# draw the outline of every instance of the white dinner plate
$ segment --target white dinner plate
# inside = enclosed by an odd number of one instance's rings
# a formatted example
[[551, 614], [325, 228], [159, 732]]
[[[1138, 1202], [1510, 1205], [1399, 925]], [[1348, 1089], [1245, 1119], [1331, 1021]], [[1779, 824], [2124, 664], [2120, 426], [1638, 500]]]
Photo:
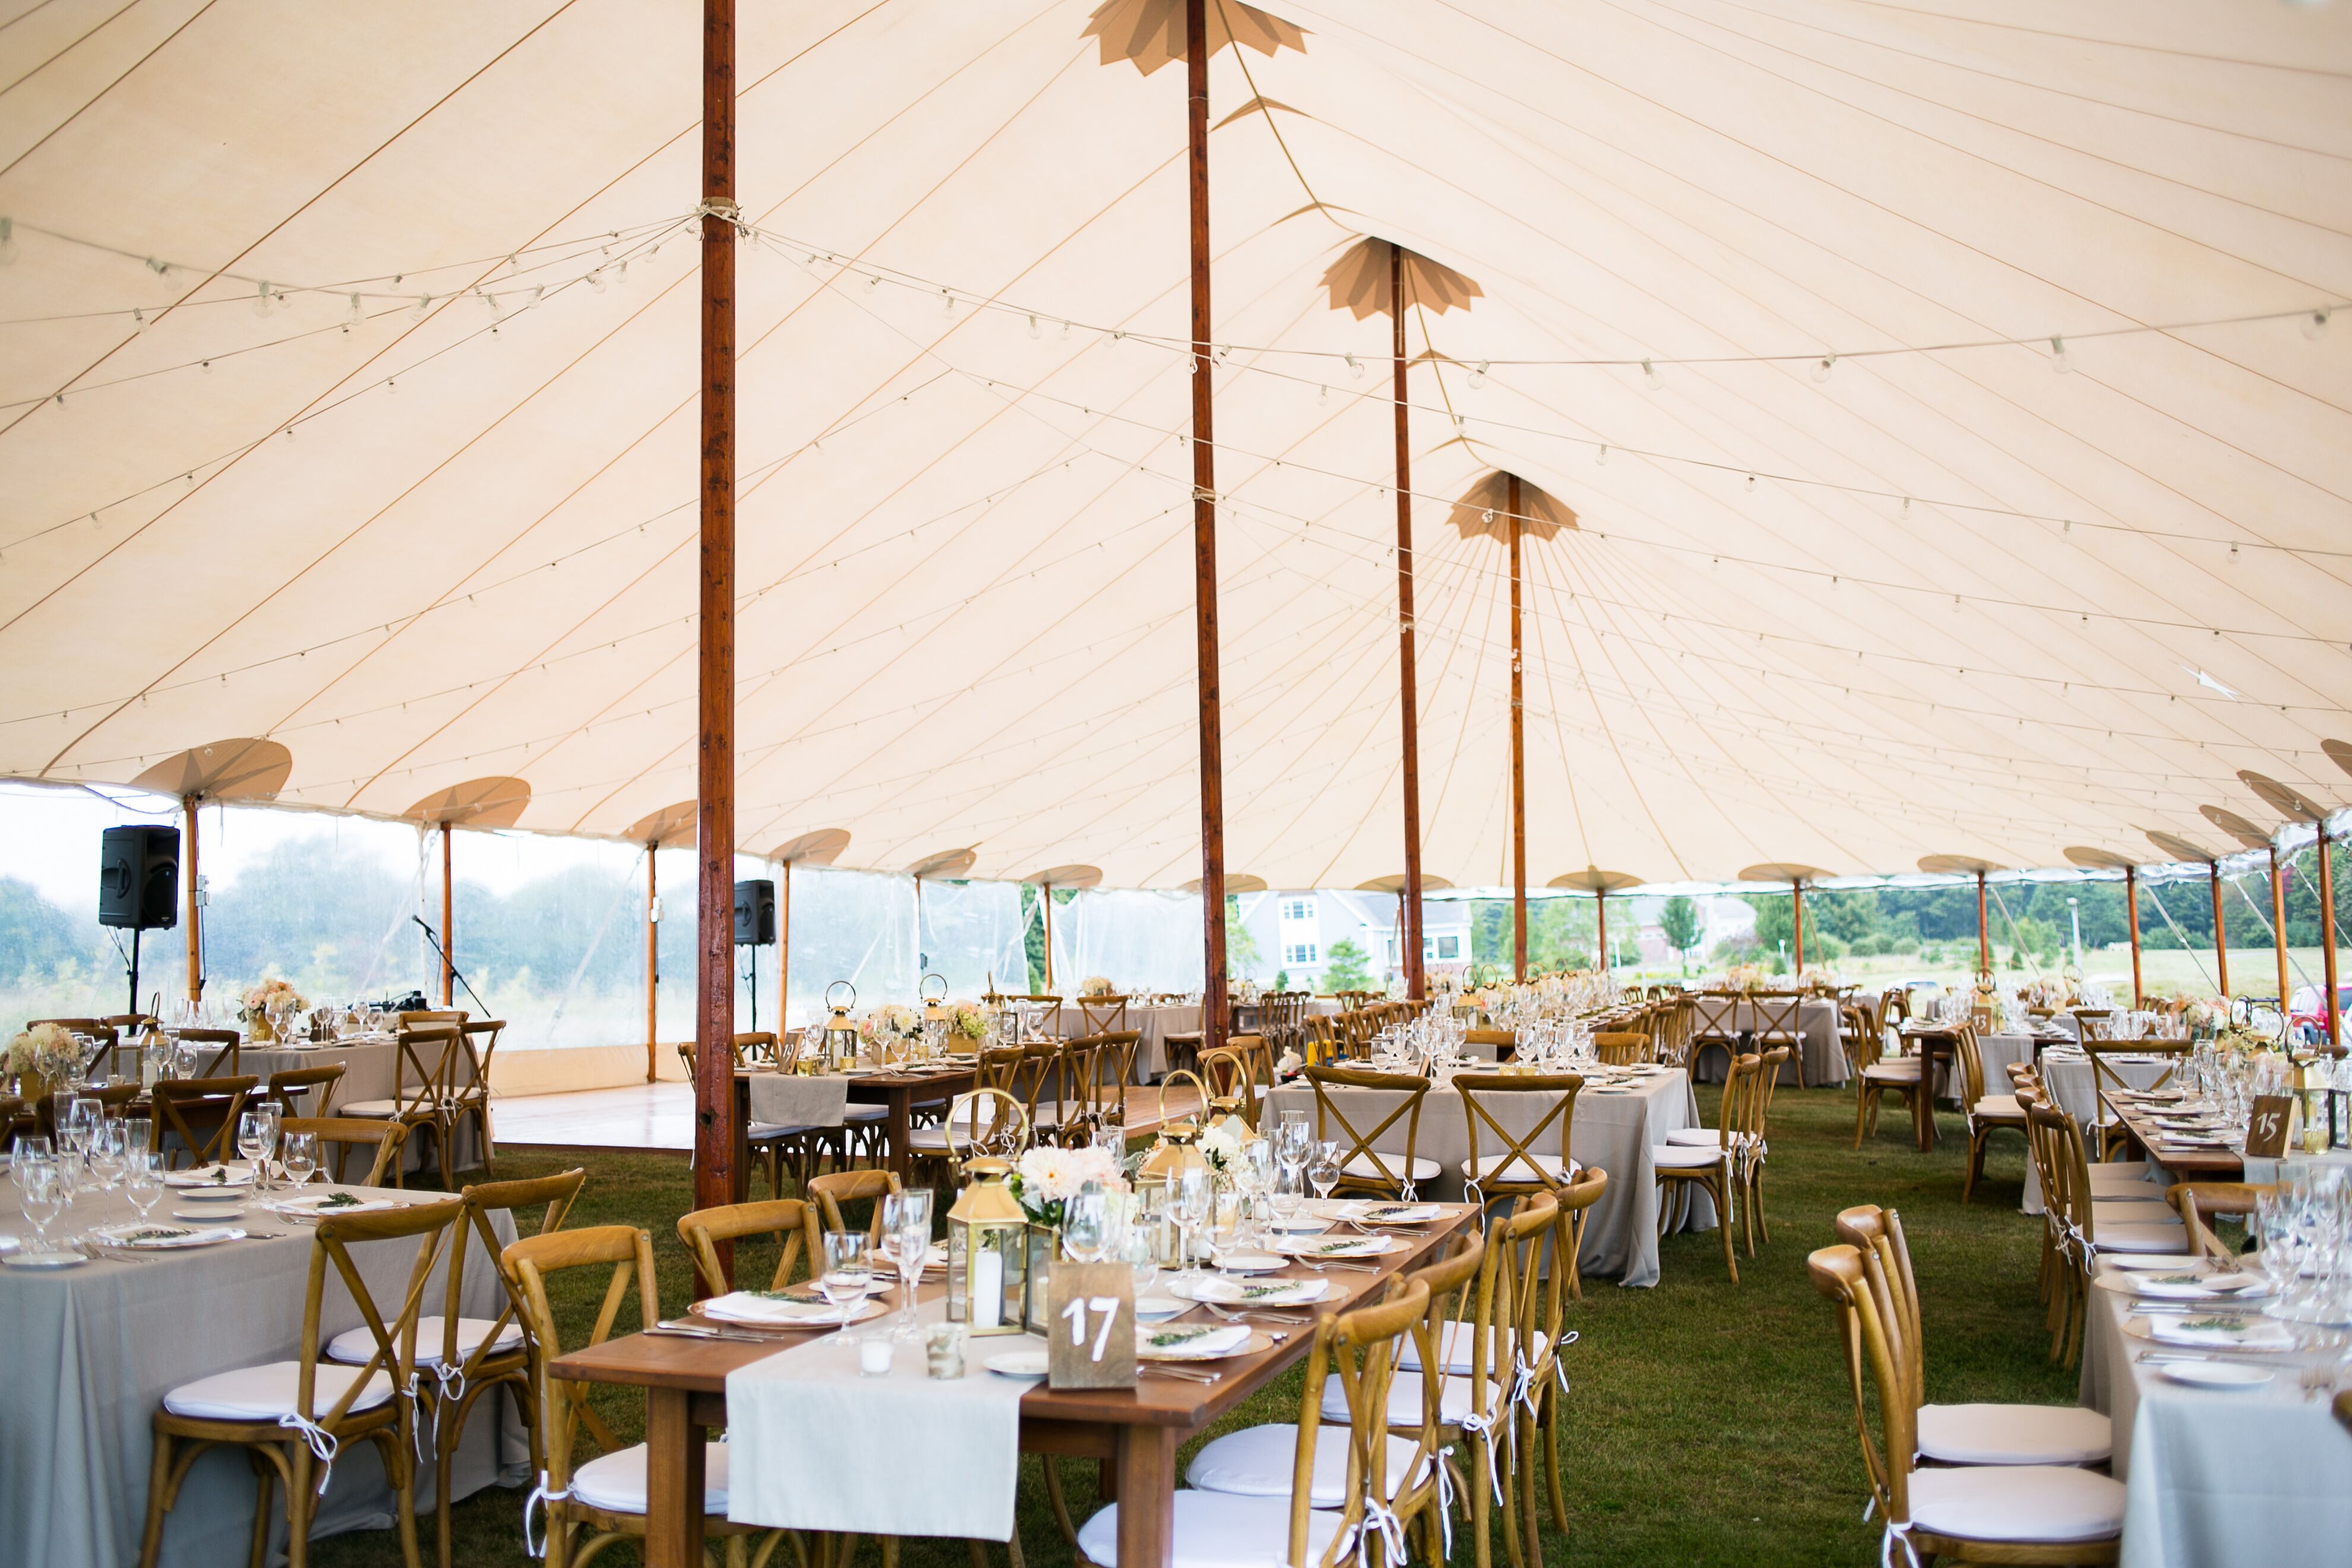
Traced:
[[1443, 1206], [1432, 1204], [1410, 1204], [1369, 1200], [1357, 1203], [1342, 1217], [1384, 1226], [1415, 1226], [1432, 1223], [1444, 1216]]
[[1215, 1260], [1216, 1268], [1223, 1273], [1244, 1274], [1271, 1273], [1287, 1266], [1285, 1258], [1271, 1253], [1260, 1252], [1234, 1252], [1217, 1255]]
[[1137, 1357], [1139, 1362], [1175, 1362], [1211, 1361], [1255, 1352], [1270, 1348], [1274, 1342], [1270, 1335], [1235, 1324], [1193, 1324], [1137, 1329]]
[[1257, 1281], [1216, 1278], [1171, 1283], [1171, 1291], [1181, 1290], [1194, 1300], [1230, 1306], [1297, 1306], [1321, 1300], [1331, 1292], [1328, 1279], [1318, 1277], [1310, 1279]]
[[2272, 1381], [2275, 1374], [2272, 1369], [2244, 1363], [2214, 1361], [2169, 1363], [2161, 1364], [2158, 1369], [2163, 1375], [2175, 1382], [2203, 1387], [2232, 1389], [2255, 1387]]
[[0, 1255], [0, 1266], [21, 1268], [37, 1269], [69, 1268], [88, 1261], [81, 1254], [68, 1251], [29, 1252], [20, 1248]]
[[222, 1187], [178, 1188], [173, 1190], [173, 1201], [178, 1202], [225, 1205], [244, 1204], [255, 1194], [249, 1184], [239, 1184]]
[[165, 1185], [182, 1189], [214, 1189], [224, 1190], [249, 1184], [253, 1182], [253, 1168], [249, 1165], [229, 1165], [215, 1164], [165, 1173]]
[[1404, 1249], [1407, 1244], [1400, 1238], [1383, 1236], [1355, 1236], [1349, 1237], [1284, 1241], [1278, 1244], [1280, 1250], [1295, 1257], [1314, 1260], [1345, 1260], [1377, 1257], [1392, 1251]]
[[1142, 1321], [1159, 1321], [1180, 1315], [1190, 1309], [1191, 1303], [1170, 1296], [1147, 1296], [1137, 1300], [1135, 1304], [1136, 1317]]
[[173, 1218], [211, 1225], [225, 1219], [242, 1215], [246, 1211], [242, 1205], [227, 1206], [215, 1205], [204, 1207], [176, 1208], [170, 1212]]
[[2200, 1260], [2191, 1255], [2133, 1254], [2115, 1254], [2102, 1253], [2098, 1260], [2107, 1268], [2135, 1271], [2176, 1272], [2194, 1270]]
[[199, 1228], [147, 1223], [100, 1227], [90, 1232], [93, 1237], [110, 1247], [132, 1251], [167, 1251], [202, 1247], [246, 1238], [247, 1233], [240, 1227], [215, 1226]]
[[1012, 1377], [1042, 1377], [1047, 1375], [1049, 1361], [1048, 1352], [1042, 1349], [1003, 1352], [989, 1357], [984, 1363], [991, 1372]]

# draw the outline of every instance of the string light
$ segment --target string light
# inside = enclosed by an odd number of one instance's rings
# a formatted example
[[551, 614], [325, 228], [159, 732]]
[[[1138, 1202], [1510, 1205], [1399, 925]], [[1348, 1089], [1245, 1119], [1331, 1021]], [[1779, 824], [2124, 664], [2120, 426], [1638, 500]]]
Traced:
[[1660, 390], [1663, 385], [1663, 381], [1656, 371], [1651, 360], [1645, 358], [1641, 362], [1643, 376], [1647, 389], [1654, 392]]
[[0, 216], [0, 266], [11, 264], [16, 260], [18, 253], [17, 246], [13, 235], [13, 219]]
[[1328, 405], [1328, 385], [1318, 384], [1316, 402], [1318, 406]]
[[1607, 466], [1610, 447], [1604, 443], [1598, 447], [1595, 458], [1596, 466]]
[[252, 306], [254, 313], [257, 316], [266, 317], [269, 312], [271, 302], [271, 285], [266, 280], [260, 283]]
[[2075, 366], [2063, 337], [2053, 335], [2050, 340], [2053, 360], [2053, 368], [2056, 373], [2064, 374], [2072, 372]]
[[1486, 375], [1490, 362], [1486, 360], [1480, 360], [1476, 364], [1468, 379], [1468, 386], [1472, 389], [1480, 389], [1486, 384]]
[[1363, 366], [1350, 352], [1343, 356], [1351, 378], [1360, 379], [1364, 374]]
[[1838, 356], [1832, 352], [1817, 362], [1811, 372], [1811, 379], [1818, 384], [1825, 384], [1831, 379]]
[[1033, 340], [1040, 339], [1042, 333], [1038, 319], [1034, 313], [1028, 317], [1028, 336]]
[[[2332, 315], [2332, 308], [2323, 308], [2311, 312], [2300, 321], [2300, 331], [2306, 340], [2317, 342], [2325, 332]], [[5, 233], [5, 227], [0, 226], [0, 233]]]

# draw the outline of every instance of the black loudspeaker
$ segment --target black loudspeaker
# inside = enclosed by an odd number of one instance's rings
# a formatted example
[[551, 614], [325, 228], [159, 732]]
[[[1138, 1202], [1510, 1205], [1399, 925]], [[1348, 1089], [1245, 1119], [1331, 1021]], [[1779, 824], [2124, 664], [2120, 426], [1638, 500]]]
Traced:
[[104, 926], [137, 929], [171, 928], [176, 926], [179, 830], [175, 827], [135, 826], [109, 828], [102, 833], [99, 920]]
[[734, 942], [738, 945], [772, 946], [776, 942], [775, 883], [769, 879], [736, 882], [734, 886]]

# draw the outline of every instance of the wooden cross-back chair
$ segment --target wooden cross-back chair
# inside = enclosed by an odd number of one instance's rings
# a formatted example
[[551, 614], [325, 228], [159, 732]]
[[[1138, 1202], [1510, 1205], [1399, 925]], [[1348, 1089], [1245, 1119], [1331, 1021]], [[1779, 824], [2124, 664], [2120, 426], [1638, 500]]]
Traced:
[[1344, 1054], [1344, 1045], [1336, 1028], [1334, 1016], [1324, 1015], [1309, 1015], [1303, 1021], [1301, 1057], [1307, 1065], [1327, 1065]]
[[1859, 1015], [1849, 1008], [1850, 1021], [1840, 1032], [1841, 1045], [1846, 1056], [1856, 1097], [1856, 1114], [1853, 1146], [1858, 1149], [1865, 1136], [1875, 1131], [1883, 1095], [1899, 1095], [1907, 1108], [1913, 1096], [1927, 1091], [1921, 1083], [1922, 1058], [1915, 1054], [1890, 1058], [1884, 1055], [1885, 1034], [1880, 1029], [1864, 1026]]
[[2147, 1038], [2113, 1041], [2085, 1037], [2081, 1046], [2092, 1065], [2097, 1109], [2096, 1126], [2099, 1159], [2110, 1159], [2116, 1148], [2128, 1144], [2129, 1135], [2111, 1097], [2116, 1092], [2136, 1092], [2117, 1058], [2169, 1057], [2170, 1062], [2144, 1089], [2156, 1089], [2167, 1087], [2189, 1058], [2191, 1045], [2185, 1039]]
[[905, 1189], [896, 1173], [883, 1168], [831, 1173], [811, 1182], [809, 1191], [814, 1226], [811, 1242], [813, 1269], [821, 1264], [821, 1247], [815, 1237], [849, 1228], [842, 1211], [842, 1205], [865, 1200], [872, 1205], [866, 1229], [869, 1245], [878, 1246], [882, 1237], [883, 1220], [881, 1198], [901, 1193]]
[[[676, 1221], [677, 1235], [688, 1250], [702, 1289], [711, 1295], [726, 1294], [735, 1288], [719, 1247], [748, 1237], [771, 1236], [779, 1242], [778, 1260], [767, 1289], [781, 1289], [794, 1282], [795, 1268], [806, 1258], [811, 1278], [823, 1269], [820, 1221], [816, 1204], [796, 1198], [749, 1202], [689, 1212]], [[896, 1179], [885, 1172], [834, 1173], [817, 1180], [831, 1181], [842, 1177], [888, 1177], [887, 1190], [897, 1190]]]
[[[910, 1156], [925, 1174], [934, 1174], [950, 1188], [957, 1183], [963, 1163], [979, 1154], [992, 1154], [1015, 1162], [1031, 1142], [1026, 1110], [1016, 1097], [1003, 1088], [983, 1085], [952, 1098], [940, 1121], [910, 1130]], [[1021, 1047], [1008, 1047], [1018, 1055]]]
[[[1574, 1105], [1585, 1080], [1576, 1073], [1462, 1073], [1454, 1077], [1453, 1087], [1461, 1099], [1469, 1155], [1460, 1169], [1469, 1200], [1483, 1205], [1502, 1198], [1549, 1193], [1568, 1181], [1577, 1169], [1570, 1156]], [[1514, 1134], [1496, 1113], [1507, 1107], [1532, 1103], [1517, 1097], [1533, 1094], [1558, 1097], [1535, 1118], [1524, 1134]], [[1496, 1152], [1481, 1156], [1480, 1146], [1485, 1133], [1492, 1133]], [[1558, 1152], [1544, 1147], [1557, 1128]]]
[[[660, 1312], [651, 1237], [635, 1226], [605, 1226], [520, 1239], [506, 1247], [500, 1261], [512, 1281], [530, 1352], [530, 1374], [539, 1406], [536, 1498], [546, 1499], [546, 1561], [554, 1568], [569, 1568], [619, 1538], [643, 1542], [647, 1529], [643, 1477], [650, 1465], [642, 1445], [625, 1446], [590, 1404], [588, 1384], [552, 1376], [547, 1367], [564, 1352], [548, 1280], [573, 1269], [611, 1268], [609, 1282], [583, 1347], [601, 1344], [610, 1337], [628, 1295], [635, 1293], [639, 1330], [654, 1329]], [[760, 1568], [782, 1534], [770, 1531], [754, 1559], [748, 1544], [759, 1527], [733, 1524], [719, 1511], [703, 1515], [703, 1535], [722, 1537], [727, 1568]], [[715, 1441], [705, 1448], [705, 1500], [724, 1488], [726, 1445]], [[626, 1497], [627, 1486], [606, 1489], [605, 1479], [634, 1476], [634, 1499]], [[602, 1451], [583, 1460], [579, 1450], [583, 1436]]]
[[2217, 1182], [2180, 1182], [2165, 1190], [2164, 1197], [2184, 1223], [2192, 1253], [2228, 1266], [2235, 1266], [2235, 1254], [2214, 1234], [2214, 1222], [2224, 1215], [2239, 1217], [2252, 1232], [2259, 1197], [2276, 1194], [2279, 1184]]
[[[283, 1486], [289, 1568], [305, 1568], [312, 1518], [337, 1451], [361, 1440], [375, 1443], [395, 1497], [394, 1513], [409, 1568], [419, 1564], [414, 1507], [414, 1405], [402, 1394], [413, 1381], [417, 1319], [429, 1280], [464, 1206], [458, 1198], [393, 1210], [321, 1218], [314, 1229], [296, 1361], [216, 1373], [169, 1391], [152, 1419], [154, 1439], [140, 1568], [154, 1568], [168, 1513], [194, 1461], [215, 1446], [245, 1448], [258, 1481], [251, 1554], [257, 1563], [268, 1543], [273, 1481]], [[384, 1314], [350, 1251], [353, 1246], [404, 1239], [417, 1242], [404, 1295], [395, 1313]], [[322, 1361], [321, 1310], [330, 1265], [361, 1317], [367, 1350], [356, 1365]]]
[[461, 1020], [406, 1023], [414, 1015], [404, 1015], [395, 1032], [395, 1090], [392, 1098], [347, 1103], [341, 1110], [344, 1117], [400, 1121], [406, 1129], [411, 1141], [428, 1131], [434, 1140], [436, 1170], [443, 1185], [447, 1185], [450, 1173], [449, 1131], [452, 1123], [453, 1079], [465, 1037]]
[[1688, 1040], [1687, 1064], [1695, 1072], [1700, 1058], [1710, 1047], [1723, 1049], [1727, 1059], [1738, 1056], [1744, 1047], [1738, 1021], [1738, 997], [1725, 993], [1706, 993], [1692, 998], [1692, 1019]]
[[[1970, 1465], [1927, 1468], [1920, 1463], [1919, 1404], [1881, 1296], [1872, 1289], [1864, 1252], [1843, 1243], [1811, 1253], [1807, 1270], [1815, 1288], [1834, 1308], [1874, 1510], [1885, 1520], [1884, 1558], [1993, 1563], [2111, 1564], [2118, 1560], [2125, 1500], [2123, 1483], [2086, 1469], [2053, 1465]], [[2013, 1521], [2022, 1513], [2043, 1524], [2038, 1532], [1987, 1526]]]
[[160, 1080], [151, 1090], [152, 1151], [163, 1155], [166, 1168], [172, 1168], [172, 1152], [166, 1140], [176, 1136], [193, 1167], [225, 1162], [235, 1156], [238, 1119], [258, 1079], [248, 1076]]
[[486, 1177], [493, 1174], [494, 1149], [490, 1112], [492, 1058], [505, 1026], [505, 1021], [486, 1019], [461, 1022], [457, 1053], [453, 1059], [446, 1112], [446, 1126], [452, 1138], [469, 1121], [473, 1123], [478, 1142], [482, 1170]]
[[1969, 1144], [1961, 1197], [1964, 1204], [1969, 1201], [1975, 1184], [1980, 1180], [1991, 1136], [1997, 1131], [2016, 1131], [2022, 1138], [2029, 1130], [2025, 1108], [2014, 1093], [1990, 1094], [1985, 1079], [1979, 1042], [1974, 1027], [1963, 1026], [1955, 1038], [1955, 1060], [1959, 1099], [1967, 1116]]
[[[1578, 1337], [1566, 1329], [1566, 1304], [1579, 1279], [1573, 1263], [1585, 1213], [1605, 1187], [1606, 1173], [1595, 1172], [1599, 1183], [1586, 1182], [1576, 1189], [1577, 1206], [1571, 1209], [1566, 1193], [1526, 1194], [1517, 1200], [1503, 1242], [1513, 1281], [1508, 1334], [1497, 1346], [1510, 1355], [1496, 1373], [1516, 1395], [1505, 1415], [1516, 1425], [1516, 1447], [1519, 1459], [1517, 1522], [1529, 1564], [1542, 1563], [1537, 1517], [1538, 1481], [1544, 1484], [1555, 1529], [1567, 1531], [1567, 1513], [1559, 1460], [1562, 1413], [1559, 1363], [1562, 1352]], [[1559, 1264], [1564, 1248], [1570, 1266]]]
[[1638, 1030], [1628, 1029], [1596, 1032], [1592, 1037], [1595, 1058], [1602, 1064], [1613, 1067], [1625, 1067], [1654, 1061], [1656, 1057], [1651, 1034]]
[[1074, 1004], [1078, 1013], [1078, 1033], [1083, 1036], [1096, 1036], [1125, 1029], [1130, 997], [1125, 994], [1100, 996], [1077, 996]]
[[[383, 1186], [388, 1173], [394, 1186], [400, 1185], [399, 1159], [407, 1133], [406, 1126], [396, 1121], [352, 1118], [286, 1118], [280, 1121], [280, 1134], [305, 1132], [314, 1134], [319, 1142], [319, 1176], [333, 1185]], [[356, 1150], [365, 1150], [366, 1172], [355, 1181], [350, 1174], [351, 1155]]]
[[1752, 1026], [1748, 1048], [1760, 1054], [1785, 1046], [1794, 1064], [1798, 1088], [1807, 1087], [1801, 1022], [1802, 1006], [1807, 995], [1799, 992], [1761, 993], [1753, 999]]
[[1670, 1226], [1677, 1211], [1689, 1201], [1689, 1188], [1696, 1187], [1706, 1193], [1716, 1204], [1720, 1241], [1727, 1272], [1734, 1285], [1738, 1282], [1731, 1233], [1735, 1219], [1734, 1196], [1738, 1187], [1735, 1168], [1742, 1121], [1742, 1098], [1751, 1092], [1761, 1059], [1752, 1052], [1734, 1058], [1726, 1079], [1714, 1139], [1704, 1141], [1697, 1138], [1652, 1146], [1654, 1174], [1661, 1190], [1660, 1224], [1662, 1234]]
[[[845, 1163], [851, 1148], [845, 1126], [829, 1128], [752, 1121], [742, 1131], [743, 1142], [754, 1166], [764, 1164], [770, 1177], [772, 1197], [780, 1197], [784, 1169], [789, 1165], [797, 1179], [804, 1179], [811, 1165], [823, 1158], [822, 1148], [841, 1138], [840, 1152]], [[682, 1039], [676, 1047], [690, 1084], [698, 1077], [696, 1043]], [[739, 1071], [743, 1065], [740, 1046], [735, 1058]], [[485, 1160], [488, 1159], [488, 1147], [485, 1131]], [[487, 1129], [486, 1110], [482, 1121]]]
[[58, 1095], [65, 1092], [69, 1100], [90, 1099], [100, 1102], [102, 1117], [112, 1118], [126, 1115], [142, 1092], [136, 1081], [94, 1088], [84, 1088], [68, 1090], [55, 1089], [42, 1097], [37, 1106], [28, 1107], [38, 1133], [55, 1138], [56, 1105]]
[[341, 1063], [329, 1063], [317, 1066], [279, 1069], [270, 1074], [261, 1098], [278, 1105], [284, 1117], [331, 1117], [332, 1098], [347, 1068]]
[[243, 1037], [238, 1030], [204, 1027], [184, 1027], [176, 1031], [179, 1041], [198, 1047], [196, 1065], [193, 1078], [236, 1077], [239, 1072]]
[[[1315, 1067], [1305, 1072], [1316, 1098], [1318, 1141], [1331, 1140], [1330, 1123], [1337, 1122], [1344, 1146], [1336, 1190], [1411, 1200], [1421, 1182], [1433, 1181], [1441, 1173], [1437, 1161], [1417, 1156], [1418, 1125], [1431, 1080], [1418, 1074], [1387, 1073], [1349, 1068]], [[1349, 1088], [1398, 1093], [1400, 1100], [1368, 1131], [1360, 1131], [1331, 1091]], [[1374, 1146], [1382, 1134], [1402, 1120], [1406, 1127], [1405, 1150], [1402, 1155], [1382, 1154]]]

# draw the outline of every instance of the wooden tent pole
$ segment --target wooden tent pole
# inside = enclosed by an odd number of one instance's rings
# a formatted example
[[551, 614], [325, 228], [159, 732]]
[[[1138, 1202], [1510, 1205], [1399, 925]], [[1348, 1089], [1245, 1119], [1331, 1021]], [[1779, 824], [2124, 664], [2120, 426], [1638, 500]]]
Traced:
[[1521, 479], [1515, 472], [1507, 477], [1510, 633], [1510, 734], [1514, 905], [1514, 972], [1517, 982], [1527, 979], [1528, 931], [1525, 775], [1523, 710]]
[[441, 930], [439, 933], [442, 960], [440, 992], [442, 1008], [452, 1007], [454, 992], [453, 868], [452, 829], [446, 818], [441, 825], [442, 870]]
[[791, 909], [791, 859], [781, 862], [780, 884], [781, 900], [778, 936], [780, 977], [776, 1013], [776, 1028], [780, 1043], [788, 1032], [789, 959]]
[[735, 0], [704, 0], [703, 56], [698, 692], [695, 1198], [698, 1207], [711, 1208], [737, 1201], [733, 1031], [734, 977], [732, 947], [735, 760], [735, 241], [733, 184], [735, 145]]
[[1607, 938], [1606, 924], [1606, 889], [1596, 889], [1597, 933], [1601, 969], [1605, 975], [1613, 972]]
[[1186, 34], [1193, 512], [1196, 650], [1204, 973], [1202, 1046], [1204, 1052], [1223, 1046], [1227, 1033], [1224, 831], [1216, 542], [1209, 210], [1209, 53], [1205, 0], [1186, 0]]
[[658, 939], [657, 841], [646, 845], [646, 901], [645, 912], [646, 1081], [655, 1082], [657, 1075], [656, 1050], [657, 1030]]
[[2330, 845], [2326, 818], [2322, 816], [2317, 824], [2318, 891], [2321, 907], [2320, 936], [2322, 947], [2327, 1046], [2333, 1050], [2341, 1044], [2339, 1014], [2336, 942], [2337, 931], [2333, 901]]
[[2135, 1011], [2141, 1006], [2143, 994], [2140, 932], [2137, 900], [2137, 867], [2126, 867], [2127, 915], [2130, 943], [2134, 1003]]
[[1402, 248], [1390, 241], [1390, 310], [1392, 331], [1392, 389], [1397, 515], [1398, 614], [1402, 810], [1404, 842], [1404, 882], [1402, 921], [1408, 996], [1417, 1002], [1424, 997], [1422, 893], [1422, 850], [1420, 830], [1411, 475], [1409, 442], [1408, 373], [1405, 351]]
[[185, 821], [185, 929], [187, 998], [191, 1004], [201, 1004], [204, 984], [202, 966], [201, 922], [203, 916], [198, 864], [198, 796], [192, 795], [184, 799]]
[[1979, 973], [1990, 974], [1992, 967], [1990, 955], [1989, 927], [1987, 900], [1987, 873], [1980, 868], [1977, 875], [1979, 936]]
[[1046, 991], [1050, 994], [1054, 990], [1053, 950], [1051, 924], [1052, 895], [1053, 889], [1049, 883], [1041, 887], [1044, 928], [1045, 977]]
[[2270, 885], [2272, 906], [2272, 930], [2277, 974], [2278, 1005], [2283, 1019], [2286, 1013], [2290, 993], [2289, 961], [2286, 941], [2284, 876], [2275, 842], [2269, 846]]
[[2217, 963], [2218, 986], [2221, 996], [2226, 1000], [2231, 994], [2229, 977], [2225, 914], [2219, 861], [2209, 862], [2213, 919], [2215, 930], [2214, 942]]
[[1804, 967], [1804, 934], [1801, 880], [1792, 881], [1792, 928], [1796, 973], [1801, 976]]

